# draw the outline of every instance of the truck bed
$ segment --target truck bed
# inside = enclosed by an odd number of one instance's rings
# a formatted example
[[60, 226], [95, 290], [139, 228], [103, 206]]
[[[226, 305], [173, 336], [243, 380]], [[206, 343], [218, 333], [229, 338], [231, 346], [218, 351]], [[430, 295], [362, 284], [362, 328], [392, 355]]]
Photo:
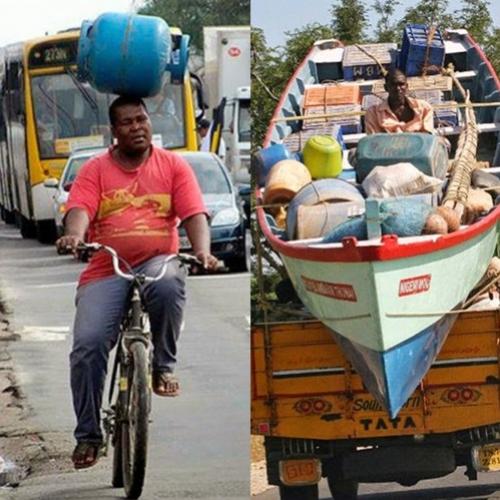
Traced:
[[500, 423], [500, 310], [461, 313], [432, 368], [396, 418], [391, 420], [386, 412], [365, 389], [359, 376], [353, 370], [335, 343], [325, 326], [316, 320], [282, 323], [252, 325], [251, 365], [252, 369], [252, 411], [251, 415], [252, 433], [280, 437], [314, 439], [352, 439], [453, 432]]

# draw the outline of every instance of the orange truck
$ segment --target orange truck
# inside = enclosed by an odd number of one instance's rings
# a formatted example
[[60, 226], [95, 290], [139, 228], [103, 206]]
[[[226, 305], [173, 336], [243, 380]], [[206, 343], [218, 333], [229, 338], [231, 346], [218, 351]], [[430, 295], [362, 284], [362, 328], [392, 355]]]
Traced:
[[252, 400], [251, 426], [253, 435], [264, 435], [268, 482], [279, 486], [281, 500], [318, 500], [318, 480], [326, 476], [334, 500], [356, 499], [359, 482], [397, 482], [408, 487], [423, 479], [435, 478], [452, 473], [459, 466], [467, 466], [466, 474], [470, 480], [477, 479], [477, 471], [500, 471], [500, 310], [461, 313], [436, 362], [395, 419], [390, 419], [385, 411], [365, 389], [359, 376], [354, 372], [327, 330], [321, 323], [313, 319], [287, 322], [254, 321], [251, 334]]

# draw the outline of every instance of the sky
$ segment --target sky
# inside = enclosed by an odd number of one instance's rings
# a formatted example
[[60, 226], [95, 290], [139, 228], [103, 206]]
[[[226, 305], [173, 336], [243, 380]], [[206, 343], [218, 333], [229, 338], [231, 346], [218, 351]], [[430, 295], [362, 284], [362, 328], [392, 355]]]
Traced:
[[8, 0], [1, 0], [0, 29], [0, 47], [12, 43], [48, 34], [53, 34], [61, 30], [80, 26], [83, 20], [93, 20], [104, 12], [126, 12], [142, 4], [142, 0]]
[[[251, 25], [263, 29], [269, 47], [284, 44], [285, 39], [284, 32], [299, 28], [311, 22], [328, 23], [331, 17], [328, 11], [334, 2], [332, 0], [251, 0]], [[500, 0], [490, 0], [490, 12], [495, 26], [500, 27]], [[407, 8], [415, 5], [418, 0], [401, 0], [401, 4], [397, 9], [394, 17], [395, 21], [400, 18]], [[450, 0], [448, 11], [452, 12], [461, 8], [463, 4], [460, 0]], [[366, 0], [365, 4], [372, 4], [374, 0]], [[375, 17], [372, 11], [372, 17]]]

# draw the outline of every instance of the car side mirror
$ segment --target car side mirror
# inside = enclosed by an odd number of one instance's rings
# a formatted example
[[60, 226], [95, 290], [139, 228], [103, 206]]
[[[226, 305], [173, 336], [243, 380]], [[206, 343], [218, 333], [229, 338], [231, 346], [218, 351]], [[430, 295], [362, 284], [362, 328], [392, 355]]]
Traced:
[[49, 178], [44, 180], [44, 187], [51, 188], [57, 188], [59, 184], [59, 183], [58, 179], [54, 178]]
[[251, 193], [251, 185], [249, 184], [242, 184], [238, 186], [238, 191], [240, 196], [245, 197], [249, 196]]

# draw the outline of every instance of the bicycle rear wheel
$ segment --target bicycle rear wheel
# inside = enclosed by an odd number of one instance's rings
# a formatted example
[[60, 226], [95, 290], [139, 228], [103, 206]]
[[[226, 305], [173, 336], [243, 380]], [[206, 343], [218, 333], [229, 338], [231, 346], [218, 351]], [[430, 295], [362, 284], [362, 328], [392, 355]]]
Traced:
[[144, 483], [147, 455], [148, 428], [151, 396], [149, 382], [149, 369], [148, 350], [142, 342], [133, 342], [130, 347], [131, 359], [129, 367], [129, 386], [128, 399], [125, 417], [121, 430], [122, 436], [122, 449], [123, 475], [125, 490], [127, 498], [136, 499], [140, 496]]

